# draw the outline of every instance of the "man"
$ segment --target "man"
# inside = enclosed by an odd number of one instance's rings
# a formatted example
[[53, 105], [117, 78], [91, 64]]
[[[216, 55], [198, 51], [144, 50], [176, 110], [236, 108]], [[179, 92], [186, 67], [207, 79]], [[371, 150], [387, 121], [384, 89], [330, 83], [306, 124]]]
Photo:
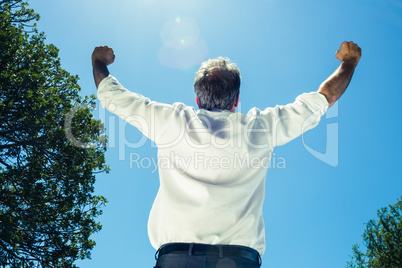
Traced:
[[107, 47], [96, 47], [92, 55], [93, 71], [99, 99], [103, 106], [138, 128], [141, 132], [157, 144], [159, 164], [160, 188], [150, 214], [148, 230], [151, 243], [158, 251], [157, 267], [163, 268], [172, 267], [216, 267], [220, 268], [239, 267], [260, 267], [260, 257], [265, 251], [265, 235], [262, 208], [264, 197], [265, 178], [269, 161], [274, 147], [285, 144], [318, 124], [320, 118], [339, 98], [343, 94], [349, 83], [361, 56], [361, 49], [352, 42], [343, 42], [336, 54], [341, 63], [337, 70], [325, 81], [321, 84], [317, 92], [307, 93], [298, 96], [294, 103], [261, 110], [253, 108], [246, 114], [234, 112], [239, 100], [240, 74], [238, 68], [227, 59], [219, 58], [204, 62], [196, 75], [194, 86], [198, 111], [181, 103], [176, 103], [171, 105], [153, 102], [139, 94], [128, 91], [109, 73], [107, 66], [114, 62], [115, 57], [112, 49]]

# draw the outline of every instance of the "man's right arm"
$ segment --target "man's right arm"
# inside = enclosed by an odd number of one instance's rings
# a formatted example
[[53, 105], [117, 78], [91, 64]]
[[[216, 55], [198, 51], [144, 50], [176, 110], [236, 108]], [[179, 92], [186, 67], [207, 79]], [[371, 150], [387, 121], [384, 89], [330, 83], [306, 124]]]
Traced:
[[328, 102], [330, 107], [336, 102], [345, 91], [348, 86], [353, 75], [355, 69], [361, 57], [361, 49], [358, 45], [351, 42], [346, 42], [346, 41], [341, 44], [340, 49], [336, 53], [336, 57], [341, 61], [340, 65], [334, 73], [319, 86], [318, 92], [324, 95]]
[[269, 129], [272, 135], [272, 143], [273, 147], [282, 145], [290, 141], [318, 124], [322, 115], [326, 112], [327, 108], [333, 105], [345, 91], [353, 75], [355, 68], [359, 61], [361, 56], [361, 50], [357, 45], [352, 42], [343, 42], [339, 50], [337, 51], [336, 56], [341, 62], [340, 66], [337, 69], [330, 77], [321, 84], [317, 92], [307, 93], [298, 96], [295, 102], [284, 106], [277, 106], [274, 108], [268, 108], [260, 113], [261, 115], [268, 118], [267, 122], [271, 122]]

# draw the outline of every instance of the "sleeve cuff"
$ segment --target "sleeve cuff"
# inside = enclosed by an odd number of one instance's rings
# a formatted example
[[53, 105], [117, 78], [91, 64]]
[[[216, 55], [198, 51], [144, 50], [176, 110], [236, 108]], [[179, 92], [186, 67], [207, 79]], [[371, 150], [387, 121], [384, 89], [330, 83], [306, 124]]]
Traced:
[[103, 89], [103, 87], [107, 84], [108, 84], [109, 81], [114, 78], [115, 79], [110, 73], [109, 75], [102, 80], [99, 84], [98, 87], [98, 91]]
[[296, 101], [302, 102], [308, 106], [314, 114], [318, 114], [317, 113], [321, 116], [325, 114], [329, 106], [329, 104], [325, 96], [322, 94], [318, 92], [312, 92], [308, 93], [305, 93], [297, 97]]

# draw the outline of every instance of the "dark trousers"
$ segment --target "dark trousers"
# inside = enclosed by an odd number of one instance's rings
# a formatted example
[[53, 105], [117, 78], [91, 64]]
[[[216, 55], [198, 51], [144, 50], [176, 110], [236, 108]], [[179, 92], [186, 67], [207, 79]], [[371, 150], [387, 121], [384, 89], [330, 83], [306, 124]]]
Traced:
[[257, 251], [249, 247], [233, 245], [211, 245], [191, 243], [171, 243], [162, 246], [157, 252], [157, 260], [155, 268], [259, 268], [261, 265], [261, 259]]

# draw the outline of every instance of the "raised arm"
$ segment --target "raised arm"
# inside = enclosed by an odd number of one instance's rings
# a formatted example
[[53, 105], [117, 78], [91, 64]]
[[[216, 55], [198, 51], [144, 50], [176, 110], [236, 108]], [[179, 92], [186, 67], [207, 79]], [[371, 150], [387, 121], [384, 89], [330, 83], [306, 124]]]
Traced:
[[92, 54], [92, 58], [93, 74], [95, 83], [97, 88], [102, 80], [108, 76], [109, 72], [107, 66], [113, 63], [115, 58], [114, 54], [113, 49], [106, 46], [101, 46], [99, 47], [95, 47], [95, 48]]
[[344, 41], [341, 45], [335, 56], [341, 61], [340, 65], [333, 74], [324, 81], [319, 87], [318, 92], [324, 95], [328, 102], [330, 107], [336, 102], [345, 91], [348, 86], [353, 75], [355, 69], [361, 57], [361, 48], [357, 45], [352, 42], [348, 42]]

